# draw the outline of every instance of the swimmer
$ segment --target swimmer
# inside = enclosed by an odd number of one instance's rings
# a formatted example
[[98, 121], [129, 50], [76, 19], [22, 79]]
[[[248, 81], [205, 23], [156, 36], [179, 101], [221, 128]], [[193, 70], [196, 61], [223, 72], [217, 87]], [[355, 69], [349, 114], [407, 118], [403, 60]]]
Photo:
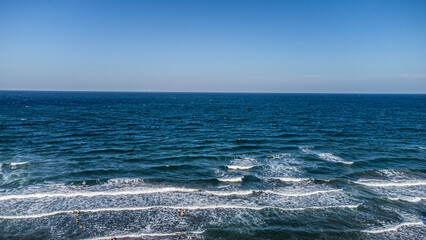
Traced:
[[69, 211], [73, 214], [74, 212], [74, 210]]
[[80, 224], [79, 229], [83, 229], [83, 226], [81, 225]]
[[113, 236], [109, 239], [111, 240], [115, 240], [117, 239]]
[[185, 214], [185, 209], [178, 209], [178, 215], [180, 216], [184, 216]]
[[77, 216], [76, 221], [77, 225], [79, 222], [79, 218]]
[[75, 213], [80, 214], [80, 211], [78, 210], [75, 211], [77, 212]]

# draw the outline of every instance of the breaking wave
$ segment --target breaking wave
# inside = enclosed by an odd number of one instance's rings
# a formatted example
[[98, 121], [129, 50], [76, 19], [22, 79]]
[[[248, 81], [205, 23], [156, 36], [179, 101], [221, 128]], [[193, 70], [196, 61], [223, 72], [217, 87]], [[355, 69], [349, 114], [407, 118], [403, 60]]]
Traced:
[[400, 228], [402, 227], [419, 226], [424, 226], [424, 223], [421, 221], [417, 222], [410, 222], [402, 223], [398, 225], [386, 228], [373, 230], [363, 230], [362, 232], [373, 234], [378, 234], [387, 232], [396, 231]]
[[[343, 205], [321, 206], [304, 207], [296, 208], [286, 208], [271, 206], [251, 206], [229, 205], [219, 205], [197, 206], [183, 206], [173, 205], [155, 206], [137, 207], [115, 208], [108, 208], [88, 209], [80, 210], [80, 214], [87, 213], [110, 212], [135, 211], [140, 211], [156, 209], [175, 209], [198, 210], [221, 209], [238, 209], [253, 210], [258, 211], [268, 209], [274, 209], [282, 211], [296, 211], [313, 210], [317, 210], [335, 208], [345, 208], [354, 209], [359, 208], [360, 204], [354, 205]], [[54, 211], [56, 212], [37, 214], [29, 215], [7, 216], [0, 216], [0, 219], [19, 219], [40, 218], [71, 213], [71, 211]]]

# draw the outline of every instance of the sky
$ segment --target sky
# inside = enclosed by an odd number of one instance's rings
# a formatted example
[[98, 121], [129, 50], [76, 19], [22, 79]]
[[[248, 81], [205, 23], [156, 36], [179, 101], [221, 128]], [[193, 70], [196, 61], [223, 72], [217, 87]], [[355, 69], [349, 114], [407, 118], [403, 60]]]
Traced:
[[268, 0], [250, 1], [168, 0], [138, 1], [118, 0], [82, 1], [0, 0], [0, 89], [5, 90], [132, 91], [215, 92], [352, 93], [426, 93], [426, 1], [395, 1], [389, 0], [345, 1], [316, 0], [278, 1]]

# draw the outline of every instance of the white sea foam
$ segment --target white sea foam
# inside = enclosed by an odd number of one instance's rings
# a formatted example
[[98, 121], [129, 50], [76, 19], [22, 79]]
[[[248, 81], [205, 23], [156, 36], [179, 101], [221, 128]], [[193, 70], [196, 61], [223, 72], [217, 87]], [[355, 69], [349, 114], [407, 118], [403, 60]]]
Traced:
[[25, 219], [40, 218], [47, 217], [64, 214], [70, 213], [70, 211], [54, 211], [56, 212], [45, 213], [37, 214], [27, 215], [9, 216], [0, 216], [0, 219]]
[[226, 165], [227, 168], [235, 170], [247, 170], [252, 168], [255, 166], [246, 166], [230, 165]]
[[9, 164], [12, 166], [16, 166], [28, 164], [28, 162], [13, 162]]
[[311, 146], [299, 146], [299, 149], [303, 152], [307, 154], [311, 154], [313, 152], [312, 148], [314, 147]]
[[355, 181], [354, 183], [372, 187], [402, 187], [421, 186], [425, 186], [426, 184], [426, 180], [405, 180], [391, 181], [387, 181], [367, 180], [358, 180], [360, 181]]
[[20, 199], [37, 198], [62, 197], [67, 197], [65, 198], [74, 197], [83, 197], [106, 196], [132, 195], [151, 194], [156, 193], [179, 192], [197, 192], [203, 190], [197, 189], [180, 188], [172, 187], [168, 187], [164, 188], [158, 188], [129, 190], [121, 191], [109, 191], [87, 192], [81, 192], [47, 193], [26, 194], [20, 195], [10, 195], [0, 196], [0, 200]]
[[276, 154], [268, 156], [267, 157], [274, 159], [280, 159], [287, 158], [291, 156], [291, 154], [287, 153], [283, 153], [285, 154]]
[[[122, 238], [133, 238], [152, 237], [166, 237], [171, 236], [190, 235], [196, 235], [204, 233], [204, 231], [189, 231], [187, 232], [182, 232], [162, 233], [140, 233], [121, 235], [114, 235], [114, 237], [119, 239]], [[107, 236], [109, 237], [105, 237], [91, 238], [85, 240], [103, 240], [108, 239], [112, 236]]]
[[217, 180], [224, 182], [241, 182], [243, 178], [244, 177], [237, 177], [235, 178], [220, 178]]
[[416, 203], [417, 202], [421, 202], [422, 200], [426, 200], [426, 197], [399, 197], [395, 198], [389, 198], [390, 200], [397, 201], [401, 201], [412, 202]]
[[109, 178], [108, 183], [113, 184], [129, 184], [140, 183], [144, 183], [144, 180], [140, 178], [113, 178], [115, 179], [110, 179]]
[[277, 195], [285, 196], [290, 197], [295, 197], [308, 196], [312, 195], [329, 193], [334, 192], [339, 192], [343, 190], [341, 189], [334, 189], [330, 190], [321, 190], [309, 192], [295, 193], [289, 193], [279, 192], [267, 190], [263, 191], [266, 193]]
[[250, 195], [257, 191], [253, 190], [240, 190], [238, 191], [205, 191], [205, 193], [206, 193], [218, 196], [241, 196]]
[[346, 161], [342, 158], [338, 156], [334, 155], [330, 153], [317, 153], [316, 155], [320, 158], [324, 160], [332, 162], [336, 162], [346, 164], [353, 164], [353, 162]]
[[362, 232], [374, 234], [378, 234], [387, 232], [396, 231], [400, 228], [402, 227], [415, 226], [424, 226], [424, 223], [421, 221], [417, 222], [408, 222], [404, 223], [394, 226], [386, 228], [373, 230], [363, 230]]
[[160, 193], [177, 192], [190, 193], [194, 193], [194, 192], [202, 194], [204, 193], [219, 196], [239, 196], [250, 195], [254, 193], [261, 193], [278, 195], [291, 197], [306, 196], [325, 193], [342, 191], [341, 189], [323, 190], [301, 193], [287, 193], [270, 190], [247, 190], [225, 191], [213, 191], [198, 189], [182, 188], [178, 188], [171, 187], [167, 188], [138, 189], [134, 190], [114, 191], [81, 192], [65, 193], [38, 193], [34, 194], [12, 195], [0, 196], [0, 201], [16, 199], [48, 198], [61, 198], [84, 197], [109, 196], [134, 195], [151, 194]]
[[312, 180], [313, 179], [305, 178], [300, 178], [284, 177], [276, 177], [278, 178], [273, 178], [271, 179], [275, 179], [285, 182], [299, 182]]
[[353, 164], [353, 162], [347, 161], [346, 161], [342, 158], [331, 153], [323, 153], [313, 150], [313, 147], [311, 146], [302, 146], [298, 148], [303, 152], [307, 154], [314, 154], [320, 158], [324, 160], [332, 162], [336, 162], [346, 164]]
[[[219, 205], [197, 206], [184, 206], [168, 205], [137, 207], [115, 208], [106, 208], [90, 209], [80, 210], [80, 214], [87, 213], [112, 212], [135, 211], [140, 211], [156, 209], [175, 209], [198, 210], [223, 209], [235, 209], [256, 210], [256, 211], [268, 209], [276, 209], [282, 211], [295, 211], [314, 210], [336, 208], [348, 208], [352, 209], [357, 208], [361, 205], [359, 204], [355, 205], [345, 205], [323, 206], [302, 207], [298, 208], [284, 208], [272, 206], [250, 206], [228, 205]], [[57, 215], [70, 213], [70, 211], [54, 211], [56, 212], [37, 214], [30, 215], [8, 216], [0, 216], [0, 219], [18, 219], [39, 218], [52, 216]]]

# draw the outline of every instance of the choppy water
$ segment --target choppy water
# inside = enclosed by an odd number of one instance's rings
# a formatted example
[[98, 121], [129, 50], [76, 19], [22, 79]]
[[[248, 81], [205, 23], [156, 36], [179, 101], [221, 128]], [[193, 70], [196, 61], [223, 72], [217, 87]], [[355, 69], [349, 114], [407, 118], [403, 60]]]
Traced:
[[[17, 92], [0, 91], [0, 239], [65, 239], [108, 238], [113, 235], [120, 239], [343, 239], [424, 239], [426, 235], [426, 95], [224, 94], [166, 93], [95, 93]], [[187, 213], [183, 218], [177, 215], [178, 208], [185, 208]], [[80, 209], [78, 225], [73, 209]]]

